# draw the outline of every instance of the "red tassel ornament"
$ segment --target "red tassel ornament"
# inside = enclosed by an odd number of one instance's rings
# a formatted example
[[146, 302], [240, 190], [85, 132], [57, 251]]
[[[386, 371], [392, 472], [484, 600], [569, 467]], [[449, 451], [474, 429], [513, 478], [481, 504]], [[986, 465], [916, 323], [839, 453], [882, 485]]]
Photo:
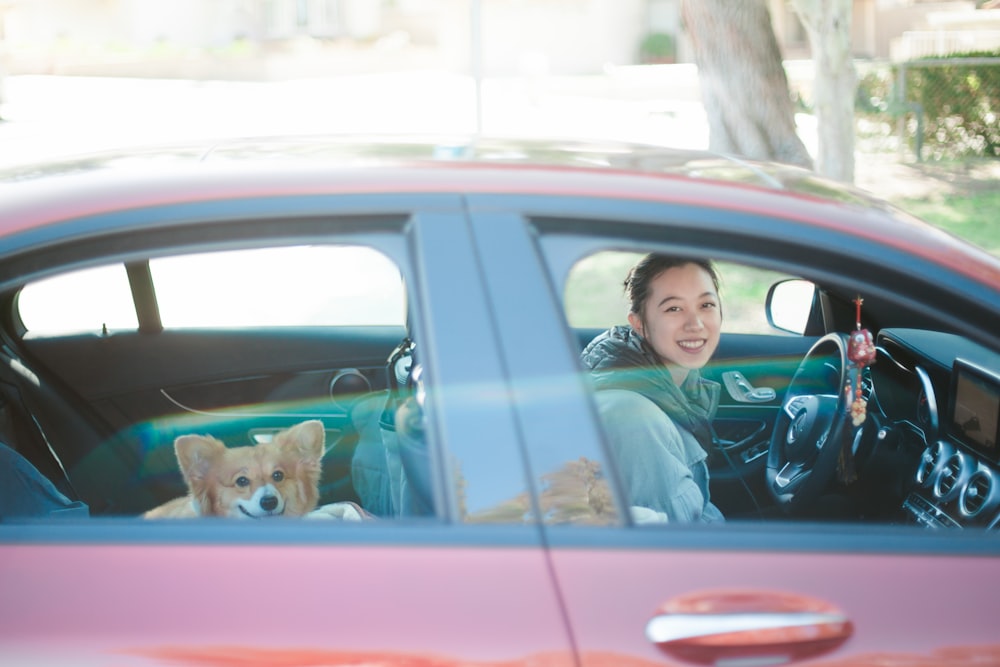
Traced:
[[[847, 397], [851, 401], [848, 410], [852, 425], [856, 428], [861, 427], [867, 418], [867, 403], [862, 394], [862, 372], [865, 367], [874, 363], [877, 353], [870, 331], [862, 327], [861, 318], [861, 308], [863, 300], [859, 295], [854, 301], [856, 308], [856, 330], [849, 335], [847, 356], [850, 364], [847, 375], [847, 382], [844, 389]], [[842, 482], [849, 483], [857, 478], [853, 456], [853, 433], [848, 433], [843, 442], [839, 460], [839, 475]]]

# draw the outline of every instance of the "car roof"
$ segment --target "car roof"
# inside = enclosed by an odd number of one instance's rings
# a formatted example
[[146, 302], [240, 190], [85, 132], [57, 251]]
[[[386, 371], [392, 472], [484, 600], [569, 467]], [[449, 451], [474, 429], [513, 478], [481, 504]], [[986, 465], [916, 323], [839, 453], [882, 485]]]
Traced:
[[866, 192], [796, 166], [748, 160], [714, 152], [619, 142], [449, 136], [426, 137], [309, 135], [235, 138], [113, 150], [0, 169], [0, 238], [70, 219], [150, 206], [223, 199], [300, 195], [393, 193], [508, 194], [614, 198], [666, 202], [769, 215], [877, 241], [946, 266], [992, 287], [1000, 286], [1000, 260], [904, 212]]
[[637, 143], [590, 140], [550, 140], [490, 137], [438, 136], [429, 137], [386, 136], [305, 135], [234, 138], [116, 149], [0, 168], [0, 185], [105, 170], [134, 170], [139, 168], [184, 169], [183, 165], [231, 163], [244, 164], [278, 160], [303, 163], [310, 162], [353, 167], [379, 165], [472, 165], [558, 167], [676, 175], [754, 185], [763, 188], [817, 193], [827, 189], [841, 198], [850, 195], [869, 204], [872, 197], [859, 190], [829, 183], [810, 170], [778, 163], [747, 160], [735, 156], [703, 150], [671, 148]]

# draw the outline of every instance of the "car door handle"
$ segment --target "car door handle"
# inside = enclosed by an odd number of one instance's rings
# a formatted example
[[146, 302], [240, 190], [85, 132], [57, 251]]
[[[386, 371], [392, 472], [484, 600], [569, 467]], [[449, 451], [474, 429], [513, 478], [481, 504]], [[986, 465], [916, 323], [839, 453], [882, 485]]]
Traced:
[[853, 632], [853, 623], [842, 613], [828, 604], [793, 594], [739, 591], [735, 592], [710, 592], [687, 595], [669, 602], [646, 625], [646, 637], [662, 650], [675, 658], [699, 664], [718, 664], [724, 661], [749, 661], [746, 663], [774, 665], [807, 658], [832, 650], [844, 642]]

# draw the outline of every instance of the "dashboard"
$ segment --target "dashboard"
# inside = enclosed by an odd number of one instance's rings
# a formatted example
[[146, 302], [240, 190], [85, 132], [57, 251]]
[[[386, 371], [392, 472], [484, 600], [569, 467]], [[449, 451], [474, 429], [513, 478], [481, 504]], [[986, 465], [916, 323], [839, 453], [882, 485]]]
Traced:
[[1000, 363], [1000, 355], [959, 336], [915, 329], [885, 329], [880, 332], [876, 342], [878, 355], [870, 370], [871, 391], [879, 416], [879, 439], [892, 439], [895, 447], [908, 454], [909, 466], [903, 510], [909, 520], [928, 527], [1000, 528]]

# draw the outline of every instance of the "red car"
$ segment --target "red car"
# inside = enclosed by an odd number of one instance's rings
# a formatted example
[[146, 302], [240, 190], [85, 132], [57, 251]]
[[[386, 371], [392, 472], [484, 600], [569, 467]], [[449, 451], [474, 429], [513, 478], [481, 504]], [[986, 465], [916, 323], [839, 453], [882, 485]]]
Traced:
[[[1000, 449], [1000, 261], [863, 193], [791, 167], [638, 146], [500, 141], [455, 142], [347, 141], [310, 137], [119, 153], [6, 169], [0, 178], [0, 440], [77, 511], [41, 515], [0, 509], [0, 664], [95, 666], [406, 665], [548, 666], [759, 665], [1000, 665]], [[597, 334], [626, 320], [620, 289], [628, 267], [649, 251], [712, 259], [722, 273], [723, 331], [717, 352], [702, 373], [722, 387], [708, 463], [711, 499], [726, 521], [687, 524], [630, 506], [580, 353]], [[353, 510], [355, 520], [193, 518], [152, 521], [143, 513], [187, 493], [192, 477], [179, 459], [182, 436], [200, 433], [234, 447], [277, 441], [276, 434], [304, 421], [323, 423], [317, 506]], [[871, 333], [870, 355], [859, 361], [851, 337]], [[372, 494], [362, 457], [387, 484]], [[7, 468], [0, 478], [23, 480], [23, 468]], [[838, 457], [850, 455], [855, 474], [846, 476]]]

